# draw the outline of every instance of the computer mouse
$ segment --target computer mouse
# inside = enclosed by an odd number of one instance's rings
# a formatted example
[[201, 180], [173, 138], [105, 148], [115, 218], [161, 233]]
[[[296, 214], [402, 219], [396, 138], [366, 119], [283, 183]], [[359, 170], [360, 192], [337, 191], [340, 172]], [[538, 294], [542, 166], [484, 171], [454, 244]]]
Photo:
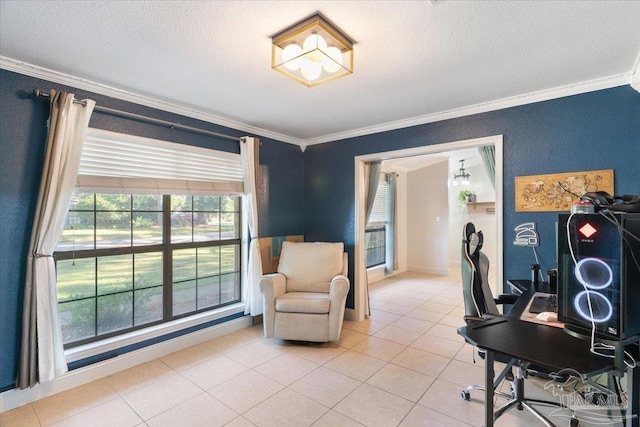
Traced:
[[557, 313], [551, 312], [541, 312], [535, 317], [539, 320], [547, 322], [552, 321], [557, 321]]

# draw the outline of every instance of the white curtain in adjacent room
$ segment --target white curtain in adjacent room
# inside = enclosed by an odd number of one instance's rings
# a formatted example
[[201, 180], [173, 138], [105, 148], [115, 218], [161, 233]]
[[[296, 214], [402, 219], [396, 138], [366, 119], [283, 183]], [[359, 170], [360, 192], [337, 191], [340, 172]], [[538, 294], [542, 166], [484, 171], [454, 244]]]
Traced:
[[80, 103], [75, 103], [73, 94], [52, 91], [50, 98], [51, 109], [45, 157], [36, 208], [27, 262], [23, 319], [23, 333], [18, 382], [19, 388], [31, 387], [37, 383], [49, 381], [67, 371], [58, 311], [55, 264], [53, 254], [63, 230], [68, 208], [76, 181], [85, 136], [95, 103], [91, 100], [85, 100]]
[[258, 238], [257, 181], [259, 162], [259, 140], [251, 137], [243, 137], [240, 143], [240, 151], [243, 174], [245, 211], [251, 240], [249, 244], [248, 264], [244, 290], [245, 314], [256, 316], [263, 313], [263, 300], [258, 285], [258, 281], [262, 275], [262, 268]]

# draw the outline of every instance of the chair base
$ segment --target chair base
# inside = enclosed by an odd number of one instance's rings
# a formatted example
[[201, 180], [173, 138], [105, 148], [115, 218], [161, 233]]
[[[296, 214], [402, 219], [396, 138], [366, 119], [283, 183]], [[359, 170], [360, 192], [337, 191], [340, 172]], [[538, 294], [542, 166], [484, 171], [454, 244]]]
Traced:
[[[556, 427], [556, 425], [549, 420], [541, 413], [532, 406], [533, 404], [550, 406], [571, 410], [570, 427], [579, 427], [579, 421], [572, 409], [559, 402], [549, 401], [540, 399], [524, 398], [524, 384], [525, 372], [524, 368], [520, 366], [516, 378], [511, 383], [511, 394], [496, 391], [493, 395], [510, 399], [507, 403], [498, 409], [494, 411], [494, 420], [496, 420], [508, 410], [514, 408], [521, 410], [525, 409], [530, 412], [547, 427]], [[461, 392], [463, 400], [470, 400], [470, 390], [485, 390], [484, 386], [470, 385]]]

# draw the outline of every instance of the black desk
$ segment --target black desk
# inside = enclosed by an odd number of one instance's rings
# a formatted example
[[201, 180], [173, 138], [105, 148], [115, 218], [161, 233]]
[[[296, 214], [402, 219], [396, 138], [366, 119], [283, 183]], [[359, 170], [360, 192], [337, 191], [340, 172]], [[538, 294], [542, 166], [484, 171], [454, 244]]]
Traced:
[[[494, 372], [493, 368], [495, 353], [500, 353], [556, 371], [570, 368], [585, 376], [590, 376], [614, 370], [614, 360], [595, 355], [590, 352], [590, 342], [567, 334], [563, 329], [519, 320], [519, 316], [523, 311], [534, 292], [533, 288], [520, 297], [507, 316], [459, 328], [457, 332], [473, 345], [486, 350], [485, 367], [485, 427], [494, 426], [494, 410], [493, 406], [494, 392], [492, 385], [494, 380]], [[638, 385], [640, 378], [640, 368], [627, 370], [629, 399], [630, 405], [627, 411], [628, 426], [638, 427]], [[632, 414], [637, 414], [632, 419]]]

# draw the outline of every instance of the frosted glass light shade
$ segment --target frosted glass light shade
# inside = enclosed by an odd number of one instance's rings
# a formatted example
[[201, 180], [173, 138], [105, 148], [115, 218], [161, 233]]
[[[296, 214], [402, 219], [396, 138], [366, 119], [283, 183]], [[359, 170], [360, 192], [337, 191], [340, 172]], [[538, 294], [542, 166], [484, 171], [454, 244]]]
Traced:
[[283, 49], [282, 57], [285, 67], [290, 70], [296, 70], [300, 68], [302, 64], [303, 59], [302, 54], [303, 49], [299, 45], [292, 43]]
[[272, 68], [309, 87], [332, 80], [353, 73], [353, 42], [320, 15], [315, 15], [303, 21], [272, 37]]

